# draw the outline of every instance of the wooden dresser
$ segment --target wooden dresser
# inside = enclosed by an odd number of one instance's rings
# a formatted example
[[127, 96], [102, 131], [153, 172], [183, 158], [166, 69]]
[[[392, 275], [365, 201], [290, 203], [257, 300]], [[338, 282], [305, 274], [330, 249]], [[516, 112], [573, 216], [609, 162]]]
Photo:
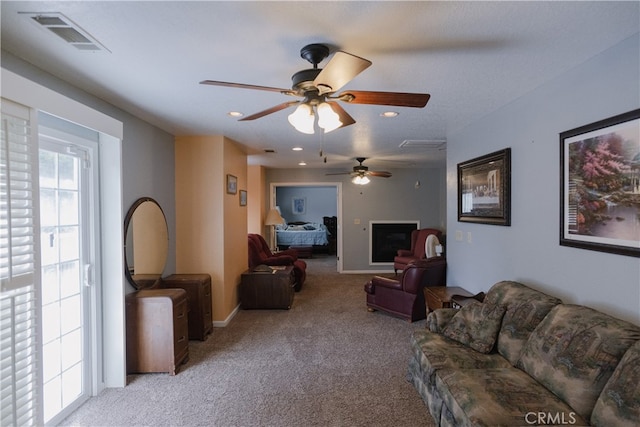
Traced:
[[189, 307], [188, 320], [189, 339], [200, 340], [205, 340], [212, 331], [213, 327], [212, 313], [211, 278], [209, 274], [174, 274], [162, 279], [162, 288], [178, 288], [186, 290]]
[[180, 365], [186, 362], [189, 356], [188, 339], [188, 315], [187, 292], [182, 289], [149, 289], [131, 293], [126, 296], [126, 315], [127, 373], [167, 372], [174, 376]]

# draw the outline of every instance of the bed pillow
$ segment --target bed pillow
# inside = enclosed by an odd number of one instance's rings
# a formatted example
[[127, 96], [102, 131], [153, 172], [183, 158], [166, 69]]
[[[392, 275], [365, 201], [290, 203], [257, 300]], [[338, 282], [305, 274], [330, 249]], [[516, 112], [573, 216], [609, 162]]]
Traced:
[[315, 229], [317, 228], [312, 225], [311, 225], [308, 224], [303, 226], [305, 230], [317, 230]]
[[459, 342], [481, 353], [488, 353], [492, 351], [499, 331], [502, 319], [506, 310], [504, 306], [477, 302], [473, 302], [460, 309], [446, 326], [443, 331], [443, 335], [449, 338]]

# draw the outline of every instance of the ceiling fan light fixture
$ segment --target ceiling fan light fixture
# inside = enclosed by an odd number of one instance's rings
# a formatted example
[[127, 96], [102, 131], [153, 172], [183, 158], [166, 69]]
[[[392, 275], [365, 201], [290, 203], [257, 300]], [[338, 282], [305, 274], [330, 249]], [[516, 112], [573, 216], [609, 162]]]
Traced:
[[327, 102], [322, 102], [317, 106], [318, 114], [318, 126], [322, 128], [327, 133], [332, 131], [342, 126], [343, 124], [341, 121], [339, 116]]
[[371, 181], [370, 180], [367, 176], [361, 175], [356, 175], [352, 180], [353, 183], [359, 185], [365, 185], [369, 183]]
[[293, 113], [288, 116], [288, 120], [291, 125], [297, 130], [302, 133], [309, 134], [314, 134], [314, 115], [312, 107], [308, 104], [302, 103], [296, 109]]

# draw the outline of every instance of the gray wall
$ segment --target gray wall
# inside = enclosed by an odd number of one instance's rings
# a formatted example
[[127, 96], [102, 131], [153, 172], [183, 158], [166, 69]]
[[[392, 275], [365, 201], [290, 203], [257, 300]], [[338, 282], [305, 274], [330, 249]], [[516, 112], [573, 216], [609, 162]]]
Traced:
[[[323, 216], [337, 216], [337, 191], [335, 186], [328, 187], [324, 186], [283, 186], [276, 188], [276, 203], [279, 208], [284, 219], [288, 222], [299, 221], [323, 223]], [[292, 207], [292, 198], [297, 198], [304, 197], [306, 201], [306, 210], [304, 214], [293, 214]]]
[[[267, 193], [271, 183], [301, 183], [342, 182], [342, 228], [343, 248], [342, 257], [344, 271], [358, 271], [381, 270], [379, 265], [369, 266], [369, 220], [419, 220], [421, 227], [434, 227], [445, 231], [445, 169], [388, 169], [394, 175], [390, 178], [373, 178], [368, 185], [361, 186], [351, 183], [349, 175], [325, 176], [329, 172], [340, 172], [344, 169], [329, 170], [296, 168], [297, 169], [266, 169]], [[415, 188], [416, 180], [421, 181], [421, 187]], [[265, 200], [269, 200], [268, 194]]]
[[137, 198], [146, 196], [154, 198], [162, 207], [166, 217], [169, 230], [169, 251], [165, 274], [175, 273], [175, 191], [174, 168], [174, 136], [139, 119], [128, 113], [109, 104], [14, 56], [6, 51], [1, 51], [2, 67], [121, 121], [123, 125], [123, 198], [124, 214]]
[[[447, 226], [449, 233], [447, 252], [449, 267], [448, 282], [475, 291], [486, 290], [498, 280], [517, 280], [561, 298], [566, 302], [584, 304], [640, 325], [640, 259], [632, 257], [559, 246], [559, 170], [559, 133], [640, 107], [640, 44], [638, 34], [551, 81], [499, 110], [487, 115], [480, 121], [448, 136], [447, 158]], [[507, 147], [512, 148], [512, 225], [508, 227], [463, 223], [457, 221], [456, 164]], [[455, 231], [462, 231], [463, 241], [455, 241]], [[471, 242], [466, 241], [471, 232]]]

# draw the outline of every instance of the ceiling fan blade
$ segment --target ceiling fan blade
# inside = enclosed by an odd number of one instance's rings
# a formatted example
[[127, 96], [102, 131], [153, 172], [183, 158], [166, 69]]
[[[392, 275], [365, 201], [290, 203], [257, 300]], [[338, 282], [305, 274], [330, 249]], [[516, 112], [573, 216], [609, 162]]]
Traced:
[[333, 110], [339, 117], [342, 124], [340, 128], [348, 126], [357, 122], [351, 116], [343, 109], [341, 105], [334, 101], [327, 101]]
[[393, 175], [389, 172], [383, 171], [369, 171], [365, 173], [370, 176], [388, 178], [392, 176]]
[[275, 106], [249, 116], [239, 119], [239, 121], [243, 121], [254, 120], [265, 116], [279, 111], [300, 103], [300, 101], [290, 101]]
[[342, 172], [338, 173], [327, 173], [324, 175], [350, 175], [353, 173], [349, 172]]
[[346, 102], [357, 104], [367, 104], [380, 105], [397, 106], [421, 108], [425, 106], [430, 98], [430, 94], [390, 92], [364, 91], [349, 91], [339, 95], [338, 98]]
[[209, 80], [205, 80], [200, 82], [200, 84], [237, 88], [250, 89], [268, 91], [282, 93], [290, 95], [294, 93], [289, 89], [277, 88], [264, 86], [244, 84], [238, 83], [226, 82]]
[[372, 64], [369, 60], [344, 52], [338, 50], [314, 80], [313, 84], [319, 90], [319, 94], [332, 93], [337, 91]]

